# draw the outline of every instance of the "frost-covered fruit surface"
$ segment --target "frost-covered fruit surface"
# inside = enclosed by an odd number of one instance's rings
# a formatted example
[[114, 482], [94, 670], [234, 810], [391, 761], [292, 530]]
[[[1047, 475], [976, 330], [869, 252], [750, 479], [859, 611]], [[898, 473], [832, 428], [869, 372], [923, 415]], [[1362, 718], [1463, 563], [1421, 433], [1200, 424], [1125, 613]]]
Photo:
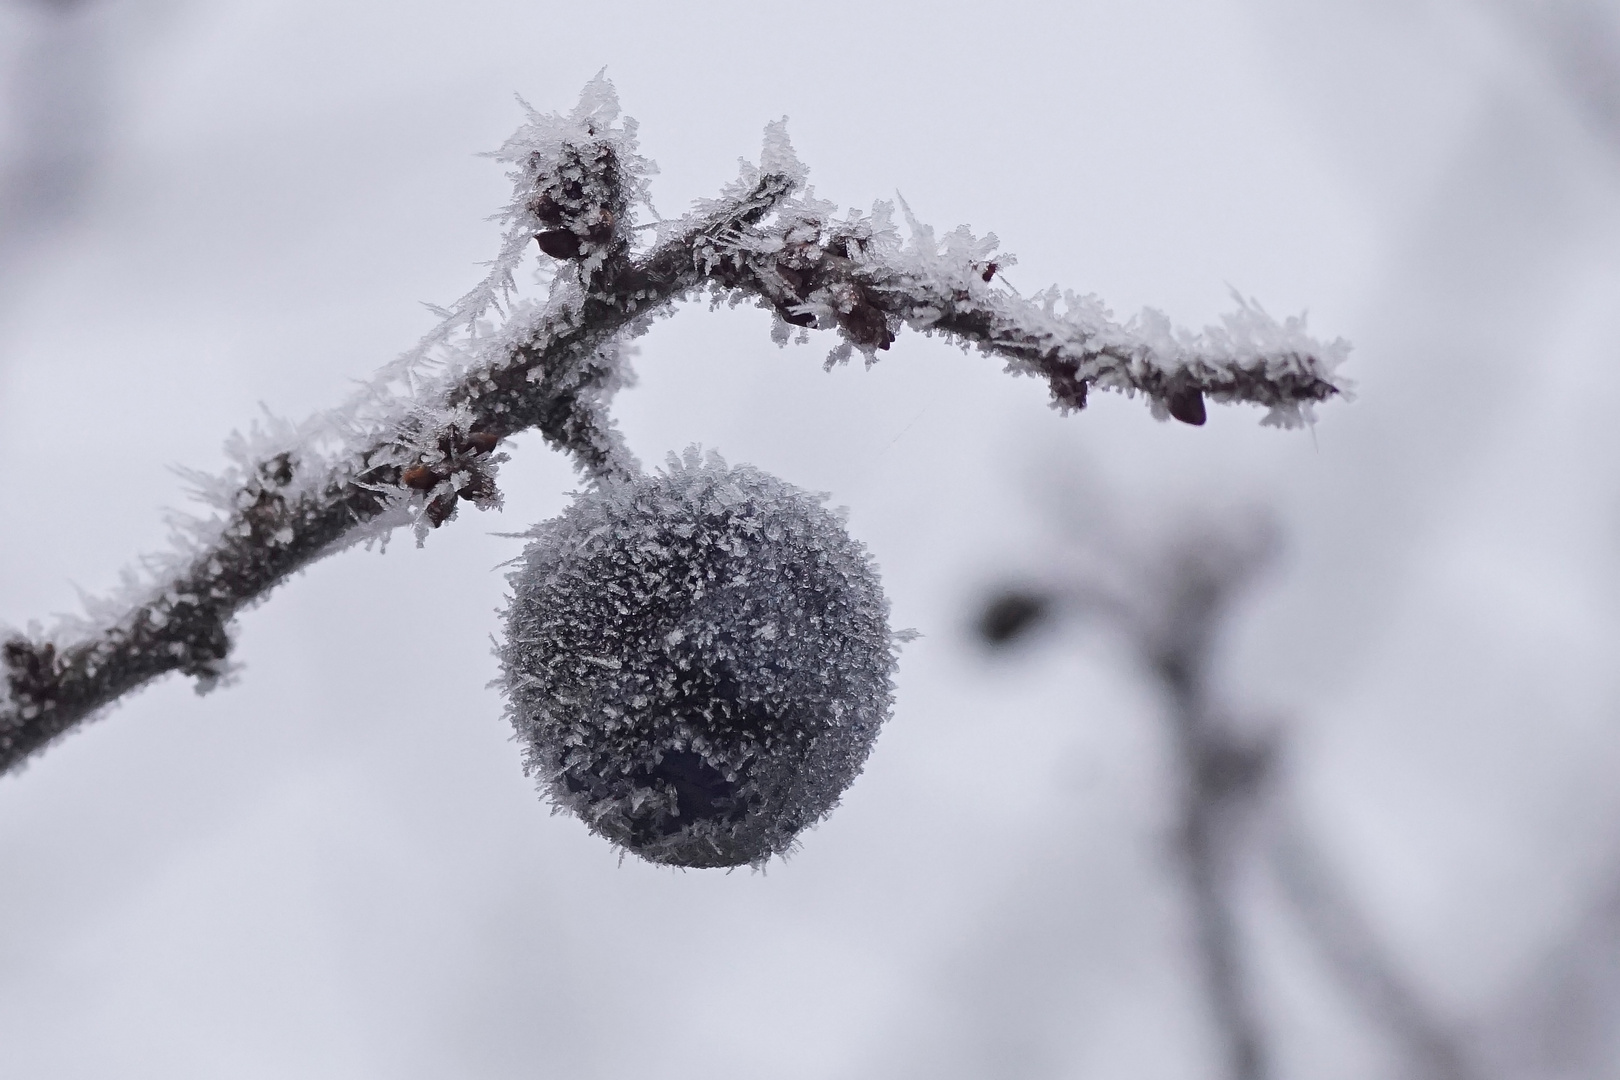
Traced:
[[537, 527], [515, 573], [501, 656], [510, 717], [525, 748], [525, 764], [554, 805], [574, 813], [598, 834], [651, 862], [690, 867], [758, 865], [790, 849], [797, 834], [825, 817], [860, 771], [891, 705], [895, 640], [888, 627], [888, 608], [872, 558], [820, 499], [759, 470], [691, 450], [656, 474], [603, 482], [579, 495], [564, 515]]

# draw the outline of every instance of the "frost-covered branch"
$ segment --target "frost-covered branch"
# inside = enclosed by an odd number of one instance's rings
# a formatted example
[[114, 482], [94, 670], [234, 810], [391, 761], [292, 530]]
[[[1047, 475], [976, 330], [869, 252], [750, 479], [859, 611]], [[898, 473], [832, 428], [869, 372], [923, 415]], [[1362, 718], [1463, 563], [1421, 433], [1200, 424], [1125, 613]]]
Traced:
[[[599, 77], [569, 116], [535, 113], [495, 156], [511, 165], [515, 198], [506, 208], [504, 244], [482, 283], [441, 314], [441, 324], [344, 407], [300, 425], [277, 423], [232, 442], [233, 467], [224, 475], [191, 477], [213, 515], [181, 523], [178, 552], [150, 564], [147, 579], [54, 633], [13, 634], [0, 649], [0, 772], [10, 768], [122, 695], [171, 670], [194, 675], [206, 689], [227, 673], [231, 619], [293, 573], [334, 550], [409, 526], [421, 537], [455, 517], [461, 504], [499, 505], [497, 446], [514, 433], [536, 429], [593, 479], [638, 471], [607, 413], [612, 393], [629, 378], [624, 346], [682, 299], [757, 303], [776, 313], [778, 342], [816, 327], [839, 335], [829, 364], [861, 352], [870, 363], [907, 326], [1001, 358], [1011, 371], [1045, 378], [1057, 407], [1078, 410], [1092, 386], [1147, 396], [1158, 414], [1202, 424], [1205, 398], [1266, 405], [1271, 423], [1307, 419], [1311, 405], [1342, 391], [1333, 374], [1349, 346], [1312, 341], [1300, 320], [1274, 321], [1251, 303], [1200, 336], [1175, 331], [1157, 312], [1116, 324], [1098, 300], [1052, 290], [1028, 301], [999, 286], [996, 241], [956, 229], [941, 242], [915, 221], [903, 239], [886, 204], [842, 217], [810, 192], [780, 123], [769, 126], [761, 162], [682, 218], [637, 226], [655, 167], [637, 152], [634, 121], [621, 118], [612, 86]], [[550, 289], [544, 300], [520, 297], [514, 275], [537, 243]]]

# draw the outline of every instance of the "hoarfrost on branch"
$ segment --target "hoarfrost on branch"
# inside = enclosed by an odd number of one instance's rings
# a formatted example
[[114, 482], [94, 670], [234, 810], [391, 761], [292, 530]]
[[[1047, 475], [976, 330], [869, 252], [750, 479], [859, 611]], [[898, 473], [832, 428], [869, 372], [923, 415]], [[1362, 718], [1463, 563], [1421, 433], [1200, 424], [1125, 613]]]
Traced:
[[[235, 463], [223, 476], [190, 475], [209, 516], [177, 522], [175, 551], [153, 561], [116, 596], [52, 630], [7, 634], [0, 656], [0, 773], [11, 768], [127, 693], [171, 670], [193, 675], [204, 691], [229, 674], [230, 620], [290, 575], [332, 551], [410, 526], [420, 538], [456, 516], [461, 503], [497, 507], [501, 440], [535, 428], [592, 479], [639, 472], [607, 412], [612, 395], [627, 380], [626, 345], [682, 300], [756, 304], [772, 312], [779, 344], [817, 329], [836, 333], [829, 366], [859, 354], [871, 364], [906, 326], [1001, 359], [1010, 373], [1042, 377], [1061, 411], [1083, 409], [1091, 387], [1145, 396], [1156, 415], [1202, 424], [1206, 399], [1266, 406], [1266, 422], [1288, 426], [1310, 420], [1311, 406], [1347, 389], [1334, 374], [1349, 345], [1312, 340], [1300, 318], [1278, 322], [1242, 298], [1221, 326], [1191, 335], [1152, 310], [1120, 324], [1097, 298], [1052, 289], [1027, 299], [1004, 287], [997, 275], [1014, 260], [963, 227], [938, 238], [900, 206], [909, 228], [903, 237], [890, 204], [844, 214], [813, 195], [781, 123], [769, 125], [759, 165], [744, 163], [737, 180], [678, 219], [636, 223], [656, 167], [637, 152], [635, 122], [621, 117], [612, 85], [598, 76], [569, 115], [535, 112], [495, 156], [510, 165], [515, 197], [502, 213], [504, 242], [484, 281], [440, 314], [441, 324], [343, 406], [300, 425], [271, 420], [227, 446]], [[544, 299], [520, 296], [514, 274], [535, 242], [552, 272]]]

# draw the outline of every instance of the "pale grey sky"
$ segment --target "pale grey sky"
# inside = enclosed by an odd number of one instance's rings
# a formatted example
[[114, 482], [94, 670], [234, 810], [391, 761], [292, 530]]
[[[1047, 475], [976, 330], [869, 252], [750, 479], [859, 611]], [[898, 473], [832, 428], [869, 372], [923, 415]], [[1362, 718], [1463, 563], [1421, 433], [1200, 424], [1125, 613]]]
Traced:
[[[165, 541], [161, 508], [186, 502], [171, 465], [218, 466], [222, 439], [266, 408], [294, 418], [331, 405], [432, 325], [420, 302], [453, 300], [494, 253], [505, 178], [484, 158], [521, 119], [514, 91], [543, 110], [565, 109], [604, 64], [660, 173], [653, 194], [665, 215], [714, 192], [782, 114], [820, 194], [849, 206], [902, 193], [922, 221], [995, 231], [1020, 261], [1007, 275], [1025, 293], [1053, 282], [1198, 327], [1229, 308], [1228, 286], [1353, 343], [1358, 401], [1324, 406], [1314, 432], [1262, 430], [1256, 409], [1215, 408], [1205, 429], [1154, 423], [1142, 403], [1100, 394], [1084, 415], [1057, 417], [1038, 384], [909, 334], [873, 369], [819, 370], [829, 342], [776, 350], [763, 312], [686, 310], [641, 341], [640, 380], [616, 411], [644, 462], [697, 441], [832, 497], [882, 564], [897, 623], [923, 632], [903, 653], [895, 715], [842, 808], [769, 873], [669, 872], [628, 861], [535, 798], [489, 683], [511, 533], [559, 510], [574, 482], [566, 462], [525, 438], [504, 470], [506, 511], [319, 564], [240, 621], [241, 682], [206, 698], [164, 680], [0, 783], [0, 1075], [8, 1078], [879, 1077], [1213, 1076], [1168, 839], [1167, 753], [1151, 693], [1103, 634], [1069, 633], [1003, 665], [985, 661], [962, 632], [980, 587], [1050, 551], [1052, 475], [1081, 471], [1150, 517], [1198, 502], [1269, 501], [1288, 530], [1288, 553], [1243, 613], [1227, 659], [1235, 704], [1288, 718], [1293, 779], [1307, 819], [1422, 990], [1459, 1022], [1486, 1022], [1620, 862], [1620, 708], [1616, 403], [1620, 398], [1620, 168], [1510, 24], [1467, 4], [1153, 0], [982, 4], [238, 2], [108, 0], [107, 134], [83, 201], [0, 295], [0, 622], [24, 626], [113, 587], [121, 567]], [[1397, 1076], [1391, 1051], [1321, 977], [1281, 921], [1263, 951], [1285, 1076]], [[0, 15], [8, 65], [38, 20], [15, 9]]]

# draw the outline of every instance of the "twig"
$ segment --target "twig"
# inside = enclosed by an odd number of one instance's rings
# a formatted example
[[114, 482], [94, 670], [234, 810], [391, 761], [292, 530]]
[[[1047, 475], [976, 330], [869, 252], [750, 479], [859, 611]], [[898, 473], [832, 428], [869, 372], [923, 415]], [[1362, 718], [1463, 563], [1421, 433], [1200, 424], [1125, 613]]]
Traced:
[[[336, 549], [413, 524], [421, 535], [455, 517], [459, 502], [496, 506], [496, 446], [514, 433], [536, 428], [594, 479], [635, 470], [606, 413], [606, 400], [624, 376], [619, 348], [681, 300], [707, 294], [716, 302], [752, 301], [777, 313], [779, 341], [812, 328], [835, 329], [843, 340], [829, 364], [859, 351], [871, 362], [905, 325], [1002, 358], [1010, 371], [1044, 377], [1059, 408], [1081, 409], [1090, 386], [1147, 395], [1157, 412], [1201, 423], [1204, 397], [1268, 405], [1272, 422], [1299, 422], [1315, 403], [1342, 392], [1333, 375], [1349, 346], [1312, 340], [1297, 319], [1278, 324], [1250, 303], [1200, 337], [1176, 332], [1155, 312], [1118, 325], [1096, 299], [1051, 291], [1028, 302], [995, 287], [994, 241], [957, 230], [938, 244], [922, 225], [903, 243], [885, 207], [835, 220], [832, 207], [803, 193], [804, 173], [778, 124], [768, 129], [765, 156], [722, 194], [677, 221], [660, 222], [649, 248], [635, 250], [634, 206], [645, 201], [650, 164], [636, 154], [633, 121], [620, 121], [612, 87], [599, 78], [569, 117], [535, 114], [499, 155], [514, 165], [515, 191], [503, 250], [485, 282], [446, 312], [444, 324], [348, 407], [282, 439], [243, 445], [240, 467], [224, 479], [196, 478], [220, 515], [199, 526], [174, 564], [88, 625], [12, 637], [0, 649], [0, 773], [10, 769], [124, 694], [169, 671], [191, 674], [205, 690], [226, 673], [230, 619], [293, 573]], [[512, 274], [531, 239], [558, 264], [550, 296], [544, 304], [513, 302]], [[484, 323], [491, 310], [507, 317], [497, 331]]]

